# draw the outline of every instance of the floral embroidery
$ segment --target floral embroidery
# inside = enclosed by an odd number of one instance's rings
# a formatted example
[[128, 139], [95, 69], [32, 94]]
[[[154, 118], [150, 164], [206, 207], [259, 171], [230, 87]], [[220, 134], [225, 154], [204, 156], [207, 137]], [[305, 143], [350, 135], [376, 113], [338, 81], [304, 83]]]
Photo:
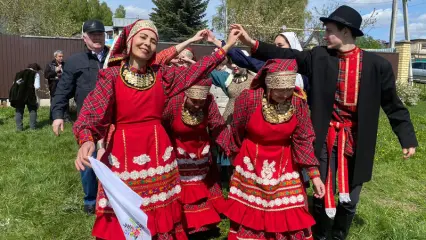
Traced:
[[249, 157], [245, 156], [243, 159], [244, 163], [247, 165], [247, 169], [250, 171], [253, 171], [254, 169], [253, 164], [252, 166], [251, 159]]
[[127, 222], [123, 224], [123, 228], [124, 232], [125, 235], [130, 237], [134, 239], [138, 239], [142, 231], [142, 225], [135, 222], [133, 219], [129, 218], [129, 223], [127, 223]]
[[210, 149], [210, 145], [206, 145], [203, 149], [201, 154], [204, 155], [208, 154]]
[[181, 192], [181, 188], [180, 185], [176, 185], [176, 186], [166, 193], [167, 192], [162, 192], [158, 194], [154, 194], [150, 196], [152, 197], [147, 197], [142, 199], [142, 205], [145, 206], [161, 201], [163, 202], [168, 199], [175, 195], [180, 193]]
[[273, 178], [269, 179], [258, 177], [255, 173], [247, 172], [249, 171], [244, 171], [242, 167], [238, 165], [235, 169], [236, 171], [237, 172], [245, 178], [247, 179], [251, 179], [257, 183], [257, 184], [268, 185], [274, 186], [279, 184], [283, 181], [287, 181], [295, 179], [299, 179], [300, 176], [298, 172], [287, 173], [282, 175], [277, 179]]
[[268, 179], [268, 180], [272, 178], [274, 172], [276, 172], [275, 166], [275, 162], [269, 163], [268, 160], [264, 160], [262, 169], [261, 174], [262, 178], [264, 179]]
[[130, 173], [126, 171], [120, 173], [116, 172], [113, 173], [120, 177], [120, 179], [127, 181], [131, 178], [133, 180], [141, 179], [145, 179], [149, 177], [152, 177], [156, 175], [163, 175], [164, 173], [168, 173], [173, 170], [177, 168], [177, 161], [173, 161], [173, 163], [165, 165], [166, 166], [159, 166], [156, 168], [149, 168], [148, 170], [134, 171], [130, 172]]
[[146, 163], [151, 161], [151, 159], [147, 154], [143, 154], [139, 156], [133, 158], [133, 162], [136, 164], [141, 165], [147, 164]]
[[101, 198], [98, 202], [99, 207], [104, 208], [108, 206], [109, 205], [109, 201], [105, 198]]
[[272, 208], [276, 206], [279, 207], [282, 205], [286, 205], [299, 203], [303, 203], [305, 198], [302, 194], [295, 196], [279, 198], [277, 198], [273, 200], [268, 201], [260, 197], [252, 196], [254, 195], [249, 195], [243, 192], [239, 189], [235, 187], [231, 187], [230, 189], [230, 193], [236, 195], [241, 198], [251, 203], [255, 203], [264, 207], [265, 208]]
[[119, 168], [120, 166], [120, 164], [117, 158], [118, 157], [116, 157], [111, 154], [108, 156], [109, 162], [109, 164], [115, 167], [115, 168]]
[[167, 147], [163, 156], [164, 157], [162, 157], [165, 162], [169, 160], [171, 156], [172, 150], [173, 152], [173, 147], [169, 146], [170, 147]]
[[178, 146], [177, 150], [180, 155], [184, 155], [186, 153], [185, 150], [179, 147]]

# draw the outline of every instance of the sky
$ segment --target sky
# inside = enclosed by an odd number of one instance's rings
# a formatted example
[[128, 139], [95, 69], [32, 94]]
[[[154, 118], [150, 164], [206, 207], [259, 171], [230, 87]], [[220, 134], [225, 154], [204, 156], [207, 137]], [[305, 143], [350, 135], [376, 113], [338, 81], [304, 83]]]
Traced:
[[[377, 39], [389, 41], [390, 26], [392, 11], [392, 0], [315, 0], [309, 0], [308, 9], [312, 9], [316, 7], [321, 9], [324, 4], [327, 5], [337, 2], [341, 4], [349, 5], [359, 11], [364, 18], [370, 16], [374, 10], [375, 12], [377, 21], [374, 27], [366, 29], [365, 33]], [[426, 0], [410, 0], [408, 4], [410, 39], [416, 39], [421, 38], [426, 39]], [[110, 7], [113, 12], [120, 4], [124, 6], [126, 10], [126, 17], [130, 17], [149, 18], [149, 14], [155, 6], [151, 0], [104, 0]], [[398, 0], [399, 4], [398, 8], [397, 29], [396, 41], [403, 40], [405, 36], [404, 31], [403, 13], [402, 0]], [[210, 0], [206, 12], [206, 20], [208, 20], [210, 26], [212, 17], [216, 12], [216, 7], [220, 4], [220, 0]], [[290, 25], [283, 23], [283, 24], [290, 28]]]

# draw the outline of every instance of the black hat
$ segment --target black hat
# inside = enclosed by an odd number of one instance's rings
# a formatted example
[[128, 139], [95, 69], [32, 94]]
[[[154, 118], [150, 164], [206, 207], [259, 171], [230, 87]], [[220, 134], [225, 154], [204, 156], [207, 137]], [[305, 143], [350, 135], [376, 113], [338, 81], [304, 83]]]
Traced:
[[352, 30], [352, 34], [356, 37], [362, 36], [364, 35], [362, 31], [360, 29], [362, 21], [362, 18], [360, 14], [354, 9], [348, 6], [344, 5], [343, 5], [338, 8], [332, 13], [330, 15], [328, 18], [324, 17], [319, 18], [323, 23], [332, 22], [339, 23], [351, 29]]
[[84, 21], [83, 27], [83, 31], [84, 33], [97, 32], [105, 32], [105, 28], [103, 23], [101, 21], [97, 20], [89, 20], [85, 22]]

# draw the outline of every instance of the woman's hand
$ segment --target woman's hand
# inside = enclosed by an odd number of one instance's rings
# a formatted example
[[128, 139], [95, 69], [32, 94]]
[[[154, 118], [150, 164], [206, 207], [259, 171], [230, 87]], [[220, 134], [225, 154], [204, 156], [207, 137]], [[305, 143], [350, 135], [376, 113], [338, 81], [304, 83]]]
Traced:
[[215, 45], [215, 46], [220, 48], [222, 46], [222, 42], [216, 38], [212, 31], [208, 30], [207, 31], [207, 41]]
[[250, 47], [254, 47], [256, 42], [256, 41], [251, 38], [243, 27], [239, 24], [231, 24], [230, 28], [231, 32], [232, 30], [236, 30], [240, 33], [239, 40], [245, 45]]
[[204, 39], [205, 41], [207, 38], [208, 34], [207, 29], [204, 29], [199, 31], [191, 38], [190, 39], [191, 43], [195, 43], [200, 41]]
[[242, 33], [238, 30], [234, 29], [230, 31], [226, 45], [221, 48], [226, 52], [227, 52], [235, 45], [239, 38], [241, 34]]
[[90, 141], [86, 141], [88, 142], [83, 143], [80, 148], [78, 152], [77, 158], [75, 161], [75, 165], [77, 170], [82, 171], [84, 171], [86, 166], [91, 168], [91, 165], [89, 159], [93, 154], [95, 150], [95, 146], [94, 142]]

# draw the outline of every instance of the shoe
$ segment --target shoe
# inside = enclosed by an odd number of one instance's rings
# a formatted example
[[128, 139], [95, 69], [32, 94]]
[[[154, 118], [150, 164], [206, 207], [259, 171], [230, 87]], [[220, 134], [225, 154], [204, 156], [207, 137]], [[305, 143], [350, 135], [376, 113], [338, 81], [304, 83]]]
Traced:
[[84, 212], [89, 215], [91, 215], [95, 214], [95, 205], [84, 205]]

